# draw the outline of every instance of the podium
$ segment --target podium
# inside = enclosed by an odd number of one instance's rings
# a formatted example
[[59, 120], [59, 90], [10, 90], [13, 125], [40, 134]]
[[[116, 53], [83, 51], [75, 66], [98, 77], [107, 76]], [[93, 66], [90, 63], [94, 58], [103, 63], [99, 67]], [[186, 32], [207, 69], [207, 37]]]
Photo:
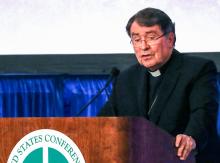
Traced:
[[41, 129], [51, 129], [56, 130], [64, 134], [74, 141], [80, 150], [84, 158], [86, 163], [172, 163], [193, 163], [196, 161], [192, 155], [185, 161], [181, 161], [176, 155], [176, 150], [174, 146], [174, 137], [171, 136], [166, 132], [160, 129], [145, 119], [136, 117], [130, 118], [115, 117], [107, 118], [102, 117], [94, 118], [85, 118], [81, 117], [79, 118], [64, 117], [60, 118], [0, 118], [0, 134], [1, 138], [0, 143], [0, 163], [6, 163], [12, 150], [19, 140], [29, 133]]

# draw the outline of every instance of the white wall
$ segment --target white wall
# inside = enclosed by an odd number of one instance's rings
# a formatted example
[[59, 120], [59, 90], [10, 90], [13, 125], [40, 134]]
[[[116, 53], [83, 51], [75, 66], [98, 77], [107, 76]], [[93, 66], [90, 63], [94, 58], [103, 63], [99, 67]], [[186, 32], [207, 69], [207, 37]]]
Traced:
[[133, 52], [129, 39], [125, 31], [125, 27], [128, 20], [131, 16], [139, 10], [149, 6], [159, 8], [165, 11], [175, 23], [177, 36], [176, 48], [180, 51], [185, 52], [216, 51], [220, 52], [220, 0], [191, 0], [189, 1], [183, 0], [110, 0], [0, 0], [0, 54], [25, 54], [80, 53], [122, 53]]

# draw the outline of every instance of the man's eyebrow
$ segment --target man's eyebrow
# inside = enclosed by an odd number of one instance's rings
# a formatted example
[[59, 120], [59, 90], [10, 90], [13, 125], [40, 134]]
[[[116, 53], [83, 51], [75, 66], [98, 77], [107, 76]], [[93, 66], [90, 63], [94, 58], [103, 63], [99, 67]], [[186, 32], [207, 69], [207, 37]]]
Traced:
[[139, 34], [137, 33], [133, 33], [135, 32], [131, 33], [131, 36], [139, 36]]
[[157, 34], [157, 32], [155, 31], [150, 31], [146, 32], [146, 34]]
[[[153, 30], [145, 32], [145, 34], [157, 34], [157, 32]], [[131, 35], [132, 36], [141, 36], [139, 35], [141, 34], [137, 33], [132, 32]]]

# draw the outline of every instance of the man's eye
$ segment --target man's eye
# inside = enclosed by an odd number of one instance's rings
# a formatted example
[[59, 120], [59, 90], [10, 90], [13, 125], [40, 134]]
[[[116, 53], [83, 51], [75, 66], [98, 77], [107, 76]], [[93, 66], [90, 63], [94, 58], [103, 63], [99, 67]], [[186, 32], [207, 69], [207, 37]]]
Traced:
[[142, 39], [139, 38], [133, 38], [133, 41], [138, 42]]
[[154, 36], [149, 36], [148, 35], [147, 40], [155, 40], [156, 37]]

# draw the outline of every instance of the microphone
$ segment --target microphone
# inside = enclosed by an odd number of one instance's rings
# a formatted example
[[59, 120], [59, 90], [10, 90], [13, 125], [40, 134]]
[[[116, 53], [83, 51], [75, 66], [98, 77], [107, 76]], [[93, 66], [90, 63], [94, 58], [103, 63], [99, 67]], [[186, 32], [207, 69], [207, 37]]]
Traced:
[[89, 101], [84, 105], [82, 106], [80, 110], [76, 115], [77, 117], [94, 101], [95, 100], [96, 100], [99, 95], [107, 88], [114, 78], [115, 78], [119, 75], [120, 71], [118, 68], [114, 67], [111, 69], [110, 75], [103, 88], [99, 90], [97, 94]]

